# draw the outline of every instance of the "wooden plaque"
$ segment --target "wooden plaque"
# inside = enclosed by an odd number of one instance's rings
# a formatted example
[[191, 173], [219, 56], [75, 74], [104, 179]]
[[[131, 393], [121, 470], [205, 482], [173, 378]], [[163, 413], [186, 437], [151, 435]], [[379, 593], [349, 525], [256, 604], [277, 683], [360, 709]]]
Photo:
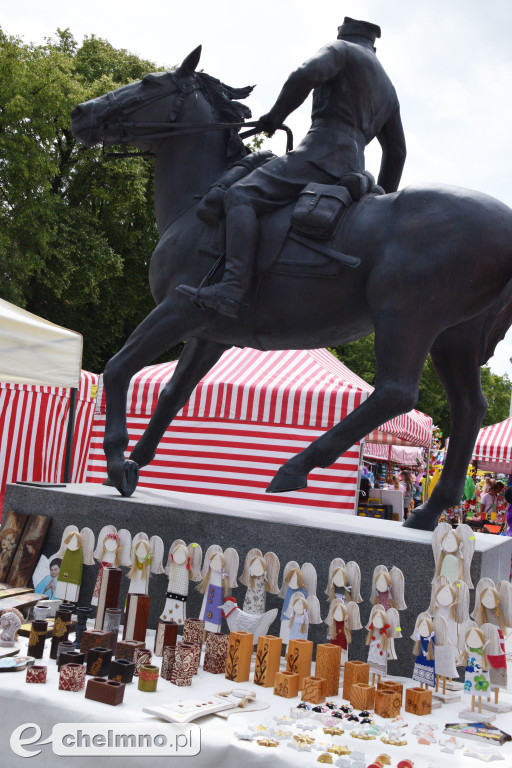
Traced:
[[15, 555], [26, 523], [28, 519], [27, 515], [8, 510], [2, 519], [2, 526], [0, 530], [0, 582], [6, 581], [12, 561]]
[[51, 518], [38, 515], [29, 515], [14, 557], [11, 562], [7, 577], [7, 581], [14, 587], [27, 587], [38, 562], [48, 528], [51, 522]]
[[128, 593], [126, 605], [124, 626], [123, 631], [123, 640], [135, 640], [145, 642], [149, 613], [150, 601], [150, 597], [147, 595], [132, 593]]

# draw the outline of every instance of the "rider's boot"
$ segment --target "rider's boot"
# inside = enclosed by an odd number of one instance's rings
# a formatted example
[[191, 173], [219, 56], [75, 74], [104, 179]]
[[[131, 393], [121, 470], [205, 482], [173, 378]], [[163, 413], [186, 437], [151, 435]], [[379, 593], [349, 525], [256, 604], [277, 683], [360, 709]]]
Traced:
[[252, 207], [248, 205], [237, 205], [228, 211], [226, 219], [226, 263], [221, 282], [197, 289], [186, 285], [177, 286], [176, 290], [188, 296], [194, 304], [202, 309], [211, 309], [223, 315], [236, 319], [240, 313], [242, 305], [242, 300], [248, 289], [253, 272], [253, 265], [257, 249], [258, 233], [258, 222], [256, 214]]

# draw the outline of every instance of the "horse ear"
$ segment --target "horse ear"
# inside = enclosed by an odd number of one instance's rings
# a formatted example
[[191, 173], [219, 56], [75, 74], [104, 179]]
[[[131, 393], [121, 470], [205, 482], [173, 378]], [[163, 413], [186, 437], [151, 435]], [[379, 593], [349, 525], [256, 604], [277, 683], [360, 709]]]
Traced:
[[202, 45], [200, 45], [188, 55], [176, 71], [176, 75], [184, 77], [193, 75], [199, 63], [200, 58], [202, 50]]

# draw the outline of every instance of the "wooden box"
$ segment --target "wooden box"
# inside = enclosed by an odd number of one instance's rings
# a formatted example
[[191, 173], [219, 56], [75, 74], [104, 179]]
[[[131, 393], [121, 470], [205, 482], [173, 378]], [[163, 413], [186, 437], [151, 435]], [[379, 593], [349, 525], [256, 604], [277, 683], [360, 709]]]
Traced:
[[313, 677], [305, 677], [302, 684], [302, 692], [301, 696], [302, 700], [316, 704], [320, 704], [326, 700], [326, 689], [327, 681], [323, 678]]
[[326, 696], [332, 696], [338, 695], [341, 660], [341, 647], [331, 643], [317, 645], [316, 654], [315, 676], [326, 679]]
[[82, 635], [80, 650], [84, 655], [87, 661], [88, 654], [91, 649], [100, 646], [105, 647], [108, 645], [110, 638], [110, 633], [102, 630], [85, 630]]
[[405, 699], [405, 710], [406, 712], [420, 716], [424, 716], [431, 713], [432, 709], [432, 690], [418, 687], [406, 688]]
[[205, 647], [203, 666], [203, 670], [212, 674], [216, 674], [225, 673], [227, 655], [229, 646], [229, 635], [222, 633], [209, 632], [207, 637]]
[[351, 688], [354, 683], [369, 683], [369, 672], [370, 668], [368, 663], [357, 661], [347, 661], [344, 666], [343, 697], [346, 700], [350, 701], [351, 692]]
[[285, 698], [293, 698], [299, 695], [299, 674], [284, 671], [282, 672], [277, 672], [275, 676], [274, 685], [274, 695], [281, 696]]
[[373, 710], [375, 705], [375, 687], [367, 683], [353, 683], [350, 692], [350, 704], [354, 709], [363, 710]]
[[279, 670], [281, 658], [282, 639], [271, 635], [263, 635], [259, 637], [256, 652], [256, 661], [254, 675], [254, 683], [263, 687], [273, 687], [276, 674]]
[[403, 700], [403, 684], [393, 681], [381, 681], [377, 687], [380, 689], [395, 691], [400, 695], [400, 701], [402, 706]]
[[228, 680], [239, 682], [249, 681], [251, 659], [253, 650], [253, 634], [240, 631], [230, 633], [228, 652], [226, 661], [225, 676]]
[[111, 680], [106, 680], [102, 678], [97, 678], [93, 677], [88, 681], [85, 694], [86, 698], [114, 706], [123, 703], [125, 686], [123, 683]]
[[375, 695], [375, 713], [384, 718], [393, 718], [399, 716], [401, 709], [401, 696], [399, 692], [385, 688], [377, 688]]
[[294, 639], [289, 641], [286, 658], [287, 664], [286, 671], [299, 674], [299, 690], [301, 690], [304, 678], [310, 676], [313, 652], [313, 642], [305, 639]]

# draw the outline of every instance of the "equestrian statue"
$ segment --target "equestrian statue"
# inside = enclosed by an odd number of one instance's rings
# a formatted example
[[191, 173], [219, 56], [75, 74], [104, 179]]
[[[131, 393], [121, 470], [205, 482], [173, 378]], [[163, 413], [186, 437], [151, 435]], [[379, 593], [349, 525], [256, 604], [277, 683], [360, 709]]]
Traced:
[[[191, 52], [176, 70], [149, 74], [141, 80], [79, 105], [72, 113], [72, 134], [86, 146], [126, 144], [155, 157], [155, 209], [159, 239], [150, 263], [150, 286], [156, 305], [105, 368], [106, 422], [104, 443], [109, 481], [126, 497], [137, 487], [139, 468], [150, 463], [169, 424], [223, 352], [234, 345], [265, 350], [315, 348], [341, 345], [374, 332], [377, 375], [374, 393], [342, 421], [283, 464], [266, 490], [271, 494], [306, 488], [308, 475], [315, 467], [328, 467], [351, 446], [384, 423], [416, 406], [421, 373], [429, 352], [451, 407], [451, 437], [443, 472], [430, 498], [406, 518], [405, 526], [433, 530], [442, 511], [460, 500], [471, 454], [487, 405], [480, 383], [480, 368], [491, 356], [512, 322], [512, 210], [494, 198], [474, 191], [444, 185], [398, 188], [407, 153], [397, 94], [374, 51], [379, 26], [346, 17], [335, 39], [290, 75], [270, 112], [249, 124], [250, 110], [241, 102], [253, 88], [234, 88], [197, 69], [202, 47]], [[130, 377], [183, 339], [187, 339], [174, 373], [162, 391], [149, 424], [128, 458], [127, 450], [126, 400]], [[290, 131], [282, 123], [313, 91], [312, 126], [298, 147], [277, 158], [269, 151], [251, 152], [242, 140], [253, 132]], [[383, 154], [377, 182], [365, 169], [364, 149], [376, 137]], [[254, 129], [240, 135], [243, 125]]]

